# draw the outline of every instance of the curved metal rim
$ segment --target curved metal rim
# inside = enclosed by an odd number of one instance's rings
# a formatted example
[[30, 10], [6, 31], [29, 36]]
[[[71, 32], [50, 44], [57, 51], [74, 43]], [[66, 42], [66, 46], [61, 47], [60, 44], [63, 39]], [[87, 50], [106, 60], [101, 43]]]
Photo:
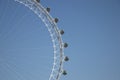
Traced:
[[33, 11], [33, 12], [39, 16], [44, 23], [48, 29], [49, 32], [52, 40], [54, 51], [54, 61], [52, 70], [49, 80], [59, 80], [63, 70], [64, 55], [64, 54], [63, 39], [62, 41], [61, 35], [59, 31], [60, 31], [56, 24], [51, 16], [42, 5], [35, 0], [14, 0], [16, 1], [23, 4]]

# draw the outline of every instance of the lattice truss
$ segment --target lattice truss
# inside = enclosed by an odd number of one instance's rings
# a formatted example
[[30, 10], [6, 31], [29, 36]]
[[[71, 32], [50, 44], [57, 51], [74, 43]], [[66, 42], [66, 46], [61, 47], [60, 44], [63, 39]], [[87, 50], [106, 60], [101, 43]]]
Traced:
[[16, 1], [23, 4], [30, 9], [37, 15], [38, 15], [39, 19], [40, 17], [41, 19], [45, 24], [50, 34], [52, 40], [54, 51], [54, 59], [53, 66], [51, 74], [49, 78], [49, 80], [59, 80], [62, 73], [64, 72], [63, 67], [63, 63], [65, 58], [64, 53], [64, 48], [66, 43], [67, 46], [66, 42], [65, 45], [62, 40], [60, 31], [56, 24], [54, 20], [50, 15], [48, 11], [39, 3], [35, 0], [14, 0]]

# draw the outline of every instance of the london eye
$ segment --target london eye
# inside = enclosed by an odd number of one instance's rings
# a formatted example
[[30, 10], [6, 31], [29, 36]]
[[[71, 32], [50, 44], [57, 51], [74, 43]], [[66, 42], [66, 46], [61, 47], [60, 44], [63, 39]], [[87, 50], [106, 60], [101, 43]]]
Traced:
[[24, 5], [34, 12], [43, 22], [47, 28], [50, 34], [53, 45], [54, 51], [54, 60], [51, 74], [50, 75], [49, 80], [60, 80], [60, 78], [62, 74], [65, 75], [67, 74], [66, 70], [64, 70], [63, 65], [64, 61], [68, 61], [69, 59], [68, 57], [64, 55], [64, 48], [67, 48], [68, 46], [68, 44], [63, 42], [62, 37], [63, 33], [64, 35], [64, 30], [60, 30], [57, 25], [57, 23], [59, 20], [58, 18], [54, 18], [49, 14], [50, 10], [50, 8], [45, 8], [41, 5], [40, 0], [15, 0], [15, 1], [20, 3]]

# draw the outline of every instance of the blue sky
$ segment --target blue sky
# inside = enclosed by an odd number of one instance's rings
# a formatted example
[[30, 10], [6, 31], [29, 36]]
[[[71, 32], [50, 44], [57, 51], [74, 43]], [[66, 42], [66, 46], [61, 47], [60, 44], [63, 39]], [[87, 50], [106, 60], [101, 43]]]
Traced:
[[[44, 7], [50, 7], [51, 9], [50, 14], [54, 17], [58, 17], [59, 21], [58, 25], [60, 29], [64, 29], [66, 33], [62, 36], [64, 41], [69, 43], [69, 47], [65, 49], [65, 55], [69, 56], [70, 61], [65, 63], [64, 67], [68, 72], [68, 76], [62, 76], [61, 80], [120, 80], [120, 0], [69, 0], [71, 1], [63, 0], [42, 0], [41, 3]], [[27, 8], [22, 5], [11, 0], [0, 0], [0, 80], [37, 80], [47, 80], [51, 71], [53, 59], [53, 50], [51, 40], [47, 29], [40, 19], [31, 11]]]

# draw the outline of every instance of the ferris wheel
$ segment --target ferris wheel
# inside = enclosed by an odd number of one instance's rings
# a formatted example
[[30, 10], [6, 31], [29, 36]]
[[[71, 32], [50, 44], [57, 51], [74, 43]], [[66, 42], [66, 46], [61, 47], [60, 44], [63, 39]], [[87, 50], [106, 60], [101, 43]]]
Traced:
[[48, 13], [50, 12], [50, 8], [45, 8], [41, 5], [40, 0], [15, 0], [15, 1], [25, 5], [27, 7], [35, 13], [43, 22], [47, 28], [50, 34], [52, 40], [54, 51], [54, 60], [51, 74], [50, 75], [49, 80], [60, 80], [60, 78], [62, 74], [65, 75], [67, 74], [66, 70], [63, 69], [63, 65], [64, 61], [68, 61], [69, 59], [68, 57], [64, 55], [64, 48], [67, 48], [68, 46], [68, 44], [63, 42], [62, 37], [63, 33], [64, 35], [64, 30], [60, 30], [57, 26], [57, 22], [60, 20], [57, 18], [52, 18], [52, 16]]

